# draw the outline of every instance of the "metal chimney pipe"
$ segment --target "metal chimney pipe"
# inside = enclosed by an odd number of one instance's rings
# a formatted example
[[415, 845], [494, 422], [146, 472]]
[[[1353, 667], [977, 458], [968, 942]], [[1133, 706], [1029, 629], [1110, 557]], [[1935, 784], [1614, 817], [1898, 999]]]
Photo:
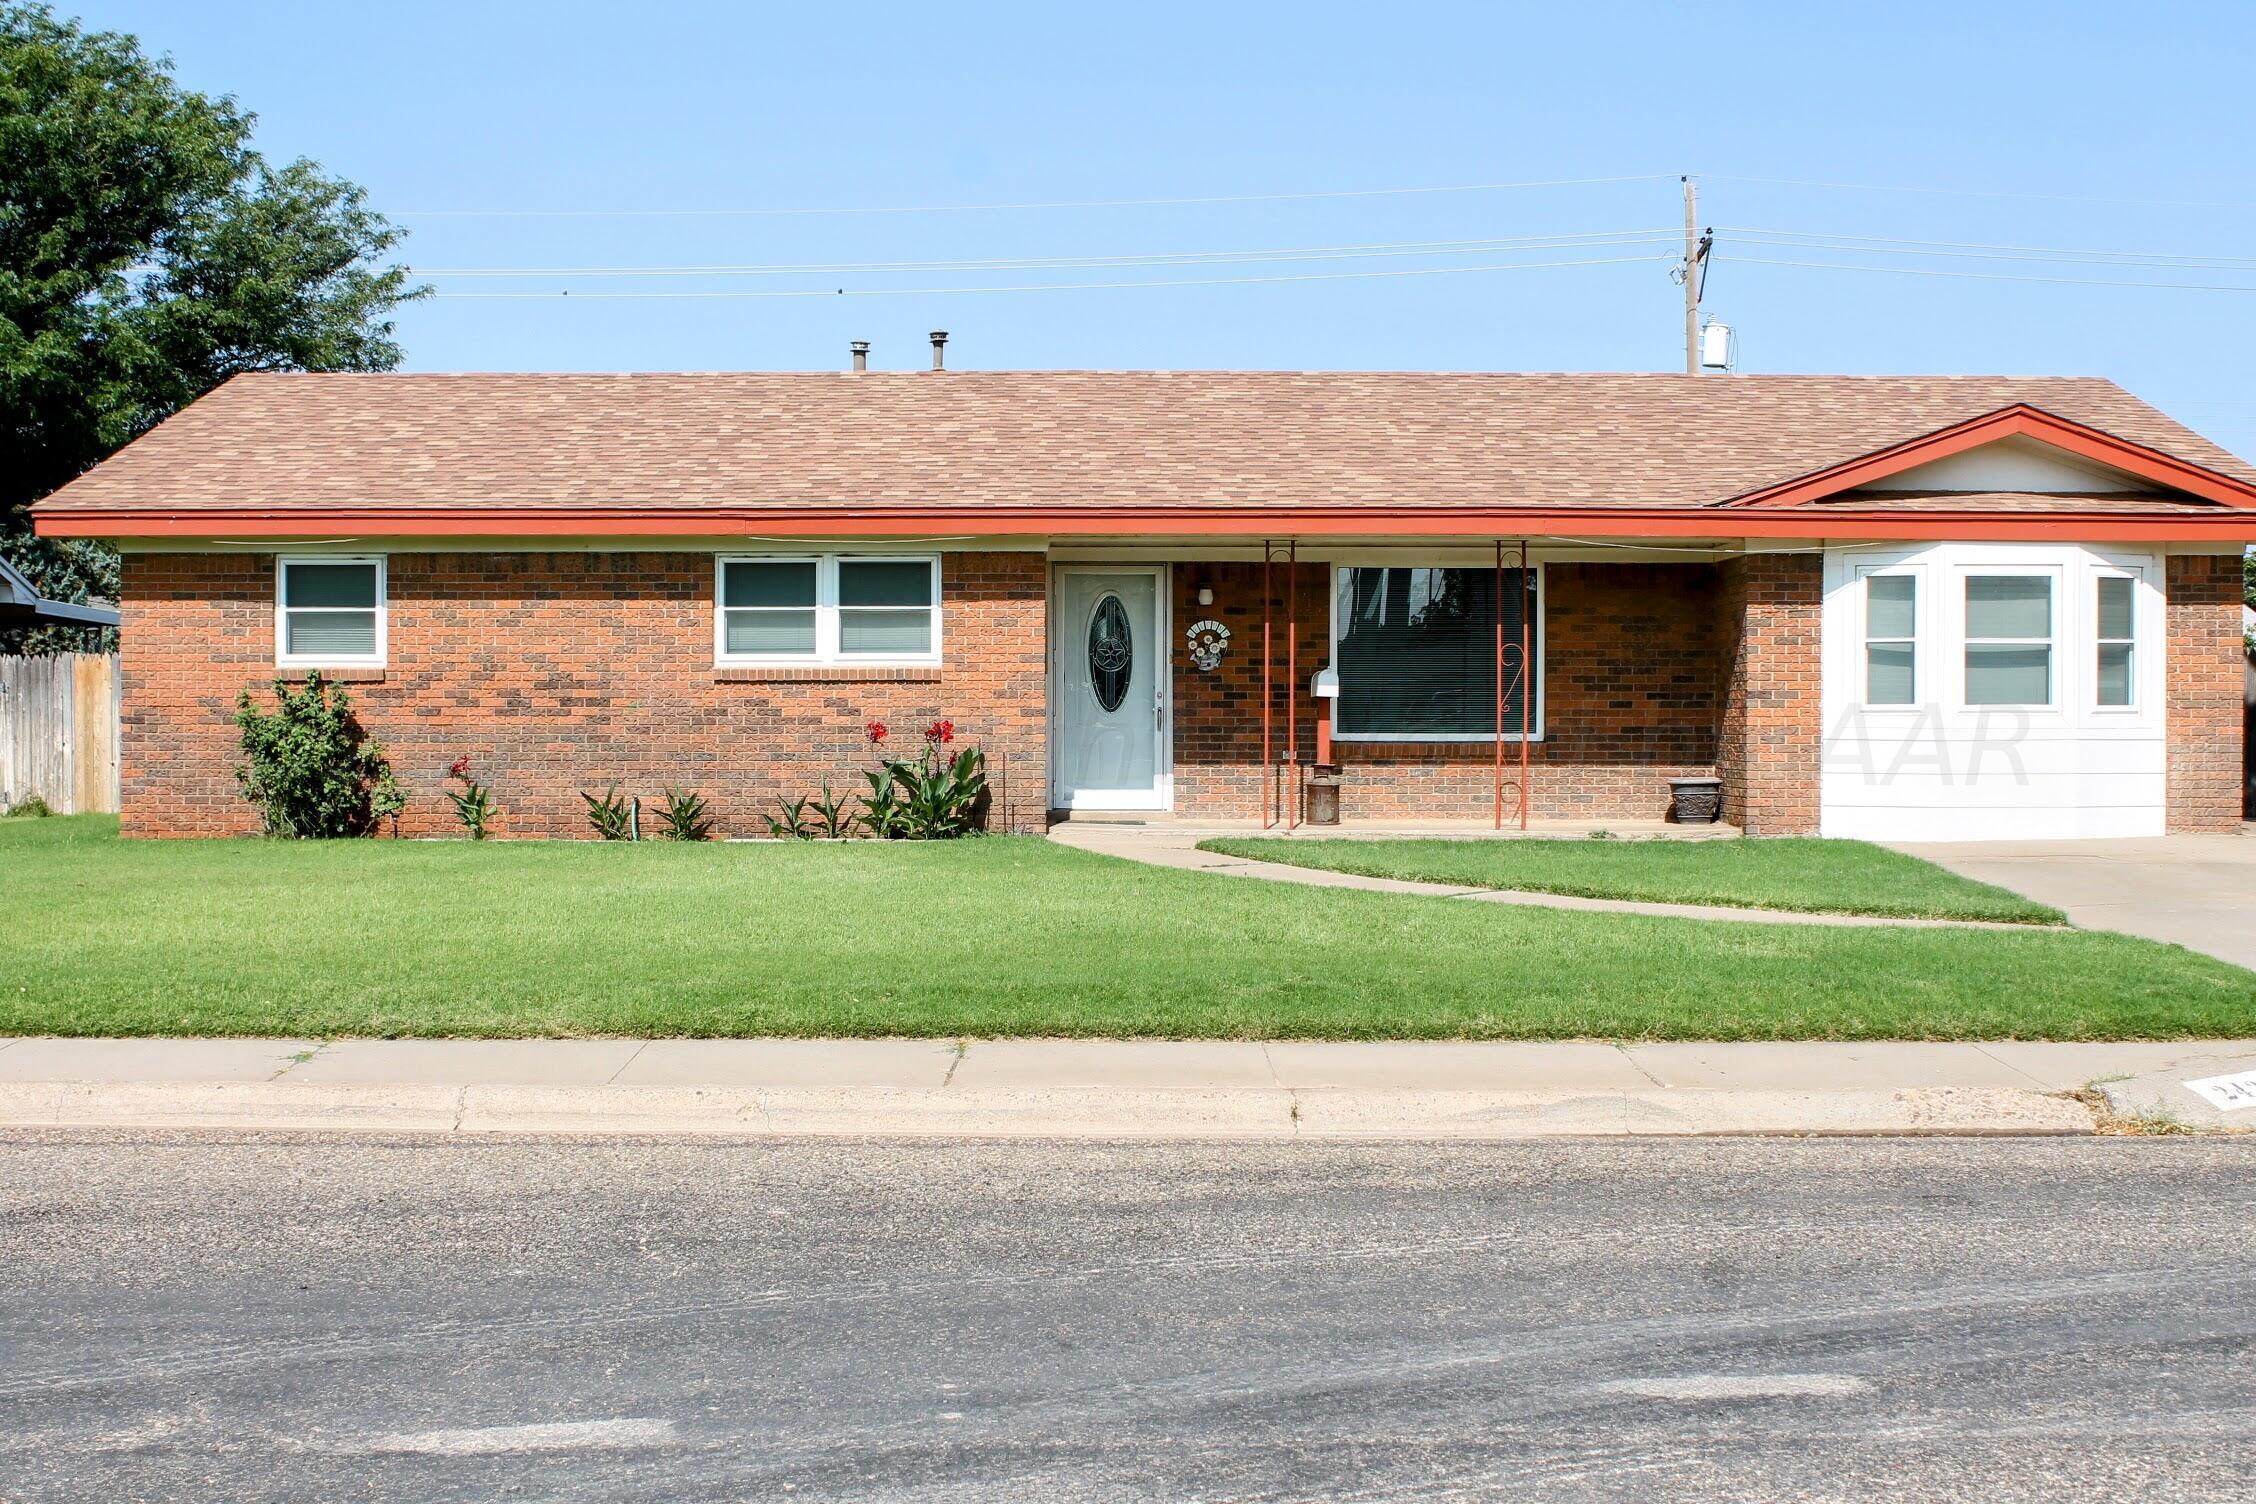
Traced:
[[948, 338], [947, 330], [931, 331], [930, 337], [932, 348], [932, 370], [937, 371], [944, 370], [944, 347]]
[[867, 371], [868, 354], [871, 342], [865, 340], [850, 341], [851, 360], [851, 368], [854, 373], [863, 373]]

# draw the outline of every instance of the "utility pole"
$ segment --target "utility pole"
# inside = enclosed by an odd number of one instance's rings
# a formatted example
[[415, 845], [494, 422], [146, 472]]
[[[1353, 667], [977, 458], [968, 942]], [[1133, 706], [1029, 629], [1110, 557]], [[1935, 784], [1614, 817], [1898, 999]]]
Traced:
[[1701, 242], [1697, 227], [1697, 184], [1689, 174], [1681, 178], [1684, 207], [1684, 259], [1681, 273], [1684, 290], [1685, 347], [1686, 375], [1698, 375], [1700, 370], [1698, 346], [1701, 287], [1706, 248]]

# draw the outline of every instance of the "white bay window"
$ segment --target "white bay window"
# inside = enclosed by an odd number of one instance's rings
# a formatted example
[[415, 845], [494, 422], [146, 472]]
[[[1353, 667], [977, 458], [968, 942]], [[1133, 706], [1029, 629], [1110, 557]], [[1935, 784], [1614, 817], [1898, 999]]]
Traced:
[[1967, 706], [2049, 707], [2053, 702], [2054, 579], [2049, 573], [1969, 573], [1964, 580], [1964, 696]]
[[2134, 654], [2136, 638], [2134, 617], [2137, 580], [2130, 574], [2101, 574], [2096, 579], [2095, 651], [2095, 699], [2097, 707], [2123, 709], [2135, 704]]
[[1909, 571], [1870, 574], [1865, 577], [1865, 703], [1874, 706], [1904, 707], [1916, 704], [1918, 675], [1918, 575]]

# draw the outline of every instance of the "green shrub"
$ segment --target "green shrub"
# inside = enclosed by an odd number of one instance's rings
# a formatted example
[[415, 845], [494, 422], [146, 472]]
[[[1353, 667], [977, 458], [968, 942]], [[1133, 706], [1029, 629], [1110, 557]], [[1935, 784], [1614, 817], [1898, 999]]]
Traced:
[[368, 738], [354, 716], [347, 692], [332, 688], [317, 671], [309, 672], [301, 689], [280, 678], [273, 683], [276, 708], [262, 711], [247, 690], [239, 694], [235, 718], [246, 760], [234, 770], [245, 797], [258, 808], [267, 834], [301, 839], [367, 835], [383, 819], [395, 819], [406, 801], [380, 745]]
[[778, 795], [775, 802], [783, 812], [781, 816], [764, 816], [771, 837], [779, 839], [811, 839], [815, 830], [805, 815], [809, 802], [808, 798], [788, 799]]
[[582, 790], [581, 796], [586, 805], [589, 821], [601, 839], [608, 841], [627, 841], [635, 838], [635, 825], [633, 811], [628, 797], [621, 792], [618, 784], [614, 781], [600, 798]]
[[709, 839], [713, 821], [706, 816], [706, 803], [698, 793], [679, 791], [669, 787], [665, 792], [665, 804], [660, 813], [665, 827], [664, 838], [681, 841], [703, 841]]
[[30, 795], [7, 808], [4, 814], [8, 817], [41, 818], [52, 816], [55, 812], [45, 799], [38, 795]]
[[843, 793], [834, 793], [827, 778], [823, 782], [821, 795], [806, 802], [814, 813], [813, 824], [826, 838], [837, 839], [853, 836], [858, 820], [850, 805], [850, 795]]

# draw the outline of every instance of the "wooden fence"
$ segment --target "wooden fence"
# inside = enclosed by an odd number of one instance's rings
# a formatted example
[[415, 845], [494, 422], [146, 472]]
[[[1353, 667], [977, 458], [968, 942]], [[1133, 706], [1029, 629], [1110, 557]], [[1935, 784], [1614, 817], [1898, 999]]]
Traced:
[[58, 813], [115, 812], [119, 807], [119, 677], [115, 655], [72, 654], [28, 657], [0, 657], [0, 808], [34, 797], [42, 798]]

